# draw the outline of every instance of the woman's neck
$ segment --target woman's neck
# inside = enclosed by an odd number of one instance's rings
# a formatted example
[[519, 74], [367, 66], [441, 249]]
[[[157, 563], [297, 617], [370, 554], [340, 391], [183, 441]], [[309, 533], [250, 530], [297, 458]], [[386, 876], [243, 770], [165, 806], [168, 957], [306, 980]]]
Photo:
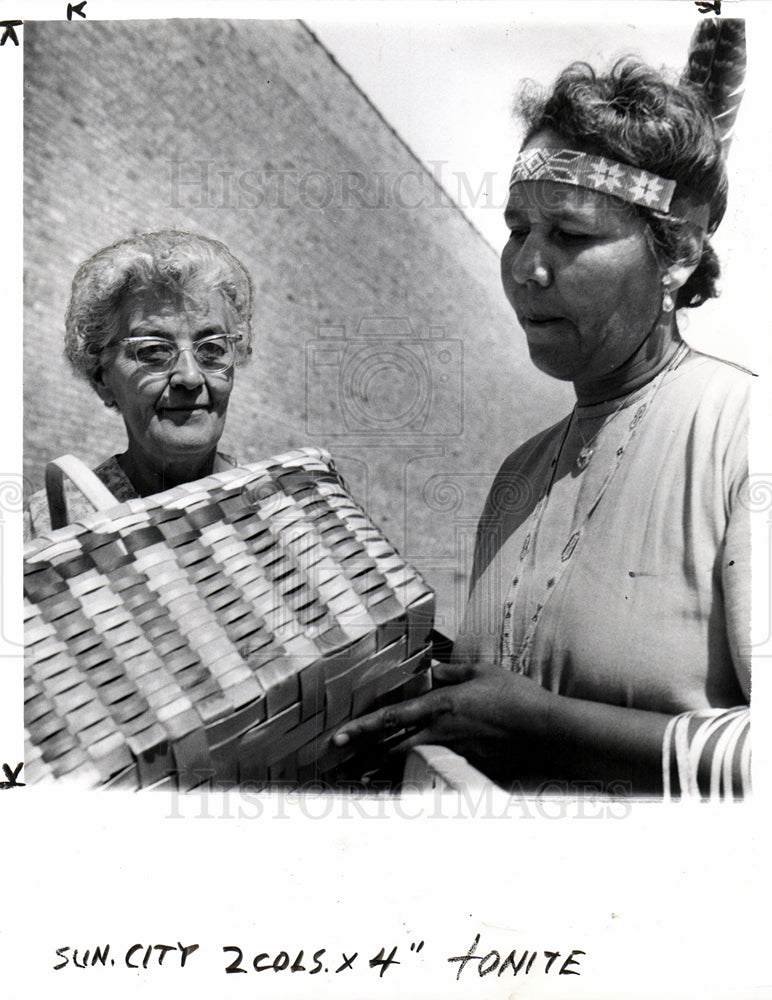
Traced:
[[210, 474], [213, 470], [216, 457], [216, 448], [212, 453], [197, 461], [167, 462], [159, 466], [143, 455], [137, 456], [130, 442], [129, 447], [125, 453], [117, 456], [117, 461], [139, 495], [144, 497], [172, 488], [185, 482], [194, 481]]
[[605, 402], [629, 395], [648, 383], [670, 362], [681, 341], [673, 313], [660, 317], [652, 330], [635, 352], [619, 367], [601, 378], [587, 382], [574, 382], [578, 405], [588, 405]]

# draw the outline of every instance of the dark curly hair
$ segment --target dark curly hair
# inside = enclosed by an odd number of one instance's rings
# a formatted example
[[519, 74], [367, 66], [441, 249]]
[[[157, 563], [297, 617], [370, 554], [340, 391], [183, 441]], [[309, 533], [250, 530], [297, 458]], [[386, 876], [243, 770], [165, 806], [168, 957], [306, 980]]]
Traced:
[[[549, 128], [564, 138], [569, 146], [640, 168], [677, 182], [675, 197], [686, 196], [692, 201], [709, 205], [708, 235], [716, 230], [726, 210], [728, 187], [725, 162], [713, 122], [699, 88], [685, 81], [669, 82], [663, 74], [629, 56], [616, 62], [605, 75], [598, 75], [589, 64], [578, 62], [566, 67], [547, 94], [526, 81], [517, 96], [515, 110], [527, 128], [524, 146], [539, 132]], [[643, 207], [633, 206], [650, 228], [659, 257], [667, 265], [679, 260], [694, 262], [694, 223]], [[678, 293], [676, 306], [695, 306], [718, 294], [716, 285], [720, 270], [718, 259], [706, 236], [697, 267]]]

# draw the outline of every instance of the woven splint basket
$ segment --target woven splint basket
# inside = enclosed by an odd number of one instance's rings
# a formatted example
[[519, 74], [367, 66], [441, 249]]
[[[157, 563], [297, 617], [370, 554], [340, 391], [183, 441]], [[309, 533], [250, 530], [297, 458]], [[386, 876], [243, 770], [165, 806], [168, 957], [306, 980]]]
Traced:
[[433, 593], [396, 552], [350, 496], [324, 451], [303, 449], [267, 461], [220, 473], [149, 498], [128, 501], [37, 538], [25, 548], [25, 714], [27, 783], [67, 777], [89, 787], [116, 785], [136, 788], [172, 782], [185, 790], [207, 783], [326, 780], [332, 776], [350, 751], [331, 744], [332, 733], [347, 719], [379, 705], [421, 693], [431, 685], [427, 654], [433, 615]]

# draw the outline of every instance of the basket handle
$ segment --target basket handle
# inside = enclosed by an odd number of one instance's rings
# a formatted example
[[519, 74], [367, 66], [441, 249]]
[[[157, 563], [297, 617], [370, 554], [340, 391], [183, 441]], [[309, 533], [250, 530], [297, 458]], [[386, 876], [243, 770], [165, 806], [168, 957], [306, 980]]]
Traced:
[[116, 505], [119, 501], [96, 475], [80, 459], [68, 453], [48, 463], [45, 472], [45, 483], [52, 529], [59, 528], [69, 523], [64, 484], [65, 475], [97, 510], [103, 510]]

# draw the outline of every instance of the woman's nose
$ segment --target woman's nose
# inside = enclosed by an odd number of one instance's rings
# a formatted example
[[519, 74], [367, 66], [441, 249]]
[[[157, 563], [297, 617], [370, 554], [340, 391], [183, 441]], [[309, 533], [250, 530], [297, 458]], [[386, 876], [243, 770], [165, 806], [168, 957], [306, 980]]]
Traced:
[[171, 384], [191, 389], [196, 388], [204, 383], [205, 379], [191, 348], [187, 347], [181, 349], [170, 377]]
[[552, 273], [543, 239], [539, 234], [530, 232], [513, 258], [511, 265], [512, 276], [516, 283], [523, 285], [531, 280], [542, 287], [546, 287], [552, 282]]

